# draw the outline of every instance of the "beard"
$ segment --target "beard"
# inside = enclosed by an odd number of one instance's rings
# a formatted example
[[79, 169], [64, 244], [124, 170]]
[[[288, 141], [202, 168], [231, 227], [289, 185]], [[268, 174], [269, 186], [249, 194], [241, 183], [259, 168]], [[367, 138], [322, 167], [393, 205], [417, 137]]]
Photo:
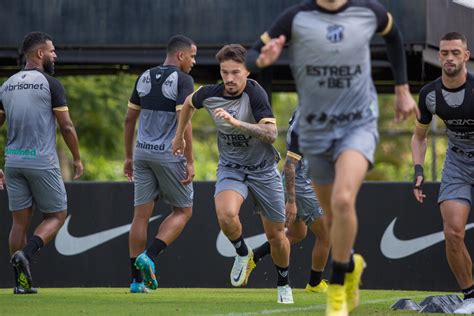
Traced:
[[463, 68], [463, 65], [461, 64], [451, 68], [449, 68], [443, 67], [443, 72], [446, 76], [451, 77], [455, 77], [460, 73]]
[[43, 69], [47, 74], [52, 75], [54, 74], [54, 62], [53, 62], [50, 60], [45, 60], [43, 64]]

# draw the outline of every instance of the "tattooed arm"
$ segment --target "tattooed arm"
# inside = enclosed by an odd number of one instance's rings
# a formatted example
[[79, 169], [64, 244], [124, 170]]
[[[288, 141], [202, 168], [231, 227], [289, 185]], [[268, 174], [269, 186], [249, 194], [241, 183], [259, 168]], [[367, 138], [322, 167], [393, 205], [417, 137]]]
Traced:
[[286, 216], [286, 225], [293, 223], [295, 219], [297, 211], [296, 203], [295, 182], [295, 177], [296, 179], [295, 172], [297, 163], [298, 165], [298, 160], [294, 158], [287, 155], [284, 166], [285, 185], [286, 191], [286, 199], [287, 199], [285, 208]]
[[272, 144], [276, 140], [278, 133], [276, 125], [271, 123], [267, 124], [267, 123], [254, 124], [241, 121], [231, 116], [228, 112], [221, 108], [219, 108], [214, 111], [214, 114], [216, 117], [224, 120], [233, 126], [254, 137], [264, 142]]

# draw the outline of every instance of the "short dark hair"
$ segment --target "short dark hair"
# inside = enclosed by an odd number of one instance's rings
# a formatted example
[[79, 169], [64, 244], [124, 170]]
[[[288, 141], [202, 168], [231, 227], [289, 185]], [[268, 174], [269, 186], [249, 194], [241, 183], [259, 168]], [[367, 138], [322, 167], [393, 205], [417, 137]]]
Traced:
[[46, 43], [46, 41], [53, 41], [52, 37], [48, 34], [43, 32], [39, 32], [35, 31], [37, 32], [31, 32], [27, 34], [24, 38], [22, 48], [22, 52], [23, 54], [27, 54], [30, 50], [34, 48], [38, 45]]
[[449, 32], [442, 36], [441, 41], [459, 40], [461, 40], [462, 43], [467, 45], [467, 40], [466, 36], [460, 33], [456, 32]]
[[226, 45], [222, 48], [218, 52], [215, 57], [218, 62], [221, 63], [228, 60], [232, 60], [238, 63], [245, 63], [245, 62], [247, 51], [242, 45], [238, 44], [228, 44], [230, 45]]
[[192, 45], [195, 45], [195, 42], [189, 38], [183, 35], [176, 35], [171, 38], [168, 42], [167, 47], [167, 54], [171, 54], [179, 51], [185, 49], [190, 49]]

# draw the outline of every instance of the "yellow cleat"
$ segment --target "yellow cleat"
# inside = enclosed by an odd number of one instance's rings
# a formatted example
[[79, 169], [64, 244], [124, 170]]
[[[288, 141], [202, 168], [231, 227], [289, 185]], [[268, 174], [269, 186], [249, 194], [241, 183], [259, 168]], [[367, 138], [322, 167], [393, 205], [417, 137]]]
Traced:
[[353, 254], [354, 266], [354, 271], [350, 273], [345, 273], [345, 290], [348, 310], [351, 312], [359, 305], [359, 288], [361, 280], [362, 273], [366, 266], [366, 264], [362, 256], [358, 254]]
[[250, 258], [248, 262], [246, 273], [246, 276], [243, 283], [242, 282], [242, 286], [246, 286], [248, 282], [249, 277], [251, 273], [256, 266], [256, 264], [253, 258], [253, 252], [250, 248], [249, 250], [249, 254]]
[[326, 279], [325, 281], [324, 278], [318, 285], [314, 286], [312, 286], [309, 284], [306, 285], [305, 290], [306, 292], [321, 293], [326, 293], [328, 288], [328, 284]]
[[335, 284], [329, 284], [327, 292], [326, 316], [348, 316], [349, 314], [347, 306], [346, 297], [345, 287], [343, 285]]

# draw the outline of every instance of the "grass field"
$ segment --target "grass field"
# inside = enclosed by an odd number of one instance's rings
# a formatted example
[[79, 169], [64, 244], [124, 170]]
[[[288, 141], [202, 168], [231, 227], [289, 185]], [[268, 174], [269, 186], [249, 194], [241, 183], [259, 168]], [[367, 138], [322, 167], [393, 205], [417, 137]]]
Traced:
[[[276, 289], [243, 289], [161, 288], [148, 294], [130, 294], [126, 288], [41, 288], [38, 295], [13, 295], [11, 289], [0, 289], [0, 315], [96, 315], [100, 314], [129, 315], [171, 315], [254, 315], [259, 314], [324, 315], [325, 301], [325, 296], [320, 294], [307, 293], [300, 289], [293, 289], [295, 304], [291, 305], [281, 305], [276, 303]], [[443, 294], [431, 292], [363, 290], [361, 294], [362, 302], [358, 309], [350, 315], [416, 315], [417, 313], [401, 311], [391, 311], [389, 307], [397, 300], [401, 298], [410, 298], [417, 302], [430, 295]]]

